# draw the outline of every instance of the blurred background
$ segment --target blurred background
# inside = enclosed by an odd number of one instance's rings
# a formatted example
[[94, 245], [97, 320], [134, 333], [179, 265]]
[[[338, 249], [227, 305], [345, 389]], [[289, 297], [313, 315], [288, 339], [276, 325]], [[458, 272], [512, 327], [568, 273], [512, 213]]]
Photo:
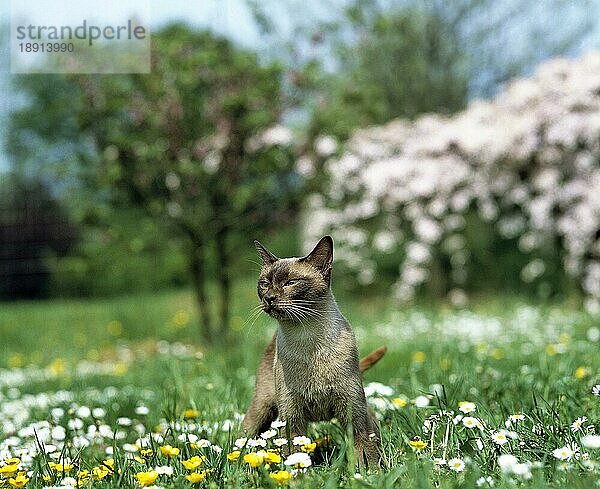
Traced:
[[[600, 313], [600, 64], [594, 50], [600, 48], [600, 1], [527, 0], [392, 1], [378, 0], [301, 1], [208, 1], [152, 3], [152, 72], [147, 75], [10, 75], [7, 36], [3, 34], [0, 113], [0, 330], [15, 343], [39, 340], [35, 332], [25, 339], [18, 325], [51, 324], [58, 343], [62, 324], [75, 324], [75, 343], [88, 354], [92, 346], [89, 332], [98, 329], [105, 344], [121, 337], [162, 336], [208, 344], [227, 340], [248, 328], [259, 264], [251, 241], [258, 239], [280, 257], [306, 253], [322, 234], [331, 233], [336, 241], [335, 292], [369, 301], [371, 313], [420, 301], [459, 308], [517, 296], [533, 302], [565, 302]], [[21, 361], [7, 345], [0, 358], [3, 364], [19, 365]]]

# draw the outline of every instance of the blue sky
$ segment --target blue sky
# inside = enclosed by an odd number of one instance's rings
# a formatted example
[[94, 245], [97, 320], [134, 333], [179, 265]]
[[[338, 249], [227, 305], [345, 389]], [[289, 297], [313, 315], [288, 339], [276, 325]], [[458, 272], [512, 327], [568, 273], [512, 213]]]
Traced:
[[[93, 0], [93, 6], [101, 6], [98, 14], [90, 14], [90, 0], [12, 0], [16, 5], [31, 4], [38, 2], [45, 3], [44, 12], [54, 13], [58, 12], [70, 22], [77, 22], [82, 19], [95, 15], [104, 20], [111, 17], [110, 3], [113, 2], [120, 7], [124, 4], [134, 8], [138, 5], [148, 7], [149, 22], [152, 28], [157, 28], [170, 21], [182, 20], [199, 27], [210, 28], [233, 39], [237, 43], [246, 47], [258, 49], [262, 47], [260, 35], [245, 0]], [[327, 8], [343, 6], [347, 0], [259, 0], [262, 5], [267, 5], [272, 18], [277, 20], [277, 28], [285, 33], [292, 22], [308, 18], [312, 14], [324, 16]], [[4, 138], [4, 130], [6, 126], [6, 114], [14, 103], [14, 99], [8, 95], [10, 72], [6, 42], [1, 42], [0, 47], [0, 95], [0, 134], [0, 140]], [[600, 46], [600, 22], [596, 22], [595, 28], [576, 51], [583, 52]], [[10, 17], [11, 7], [10, 0], [0, 0], [0, 19], [6, 27]], [[592, 0], [590, 18], [600, 19], [600, 0]], [[0, 169], [5, 165], [0, 150]], [[292, 19], [296, 13], [300, 13], [296, 19]]]

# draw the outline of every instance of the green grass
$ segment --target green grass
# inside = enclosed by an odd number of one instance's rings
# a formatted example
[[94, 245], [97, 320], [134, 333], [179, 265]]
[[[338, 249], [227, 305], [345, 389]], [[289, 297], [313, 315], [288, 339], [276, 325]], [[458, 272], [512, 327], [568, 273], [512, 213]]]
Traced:
[[[82, 478], [83, 487], [135, 487], [134, 474], [159, 466], [173, 467], [173, 475], [160, 475], [154, 483], [161, 487], [192, 487], [180, 460], [199, 453], [207, 457], [202, 467], [212, 469], [197, 487], [275, 487], [269, 473], [285, 467], [278, 463], [251, 469], [241, 456], [236, 462], [226, 459], [240, 433], [239, 420], [251, 396], [256, 365], [275, 325], [266, 317], [249, 323], [250, 310], [256, 303], [253, 282], [245, 281], [236, 291], [231, 325], [237, 342], [210, 348], [201, 343], [192, 295], [186, 290], [99, 300], [67, 300], [1, 305], [0, 320], [0, 461], [14, 455], [22, 459], [19, 469], [31, 472], [26, 487], [60, 486], [61, 480], [101, 465], [103, 459], [114, 458], [116, 468], [100, 481]], [[455, 311], [443, 305], [398, 308], [381, 298], [338, 297], [338, 302], [354, 327], [363, 354], [385, 343], [390, 351], [365, 377], [365, 384], [378, 381], [393, 390], [375, 392], [370, 399], [381, 421], [383, 448], [391, 468], [377, 472], [364, 472], [358, 481], [342, 431], [335, 423], [320, 423], [311, 428], [310, 437], [332, 436], [332, 443], [311, 456], [314, 464], [287, 484], [291, 487], [477, 487], [477, 481], [490, 476], [496, 487], [593, 487], [600, 478], [600, 450], [583, 448], [580, 438], [600, 424], [600, 397], [592, 395], [592, 387], [600, 382], [598, 320], [566, 305], [529, 305], [516, 299], [477, 303], [471, 311]], [[126, 451], [143, 432], [159, 432], [164, 439], [152, 442], [154, 453], [146, 457]], [[474, 402], [476, 411], [465, 414], [483, 422], [483, 430], [468, 428], [457, 417], [461, 400]], [[515, 454], [528, 478], [505, 472], [497, 466], [500, 454]], [[209, 448], [194, 448], [178, 438], [186, 430], [224, 449], [221, 453]], [[459, 473], [433, 463], [435, 458], [459, 458], [467, 464]], [[553, 455], [553, 450], [572, 444], [578, 444], [579, 454], [564, 462]], [[74, 468], [64, 475], [50, 468], [47, 463], [72, 459]], [[43, 453], [31, 458], [39, 442], [55, 445], [59, 459]], [[159, 446], [168, 444], [178, 447], [181, 453], [170, 459], [161, 454]], [[509, 431], [507, 444], [496, 445], [491, 436], [502, 429]], [[416, 453], [408, 443], [418, 437], [428, 445]], [[506, 429], [506, 419], [519, 412], [526, 416]], [[586, 415], [587, 419], [578, 431], [571, 430], [572, 422]], [[185, 409], [197, 410], [197, 418], [183, 420]], [[103, 409], [102, 416], [87, 415], [86, 407]], [[11, 487], [8, 476], [0, 476], [0, 487]], [[92, 435], [102, 426], [104, 436]]]

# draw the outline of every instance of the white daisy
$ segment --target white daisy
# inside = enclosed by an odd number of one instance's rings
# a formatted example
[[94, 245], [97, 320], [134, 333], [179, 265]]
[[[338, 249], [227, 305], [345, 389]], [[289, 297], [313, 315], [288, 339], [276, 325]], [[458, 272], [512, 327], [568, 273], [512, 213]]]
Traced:
[[447, 464], [450, 469], [458, 473], [459, 472], [463, 471], [465, 467], [465, 462], [461, 459], [457, 458], [453, 458], [449, 460], [448, 460]]

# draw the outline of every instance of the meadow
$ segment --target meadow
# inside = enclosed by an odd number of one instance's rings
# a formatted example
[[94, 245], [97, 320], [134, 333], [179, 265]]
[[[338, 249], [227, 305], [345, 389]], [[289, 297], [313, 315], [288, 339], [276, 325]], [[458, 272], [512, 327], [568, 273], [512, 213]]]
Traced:
[[[334, 422], [313, 425], [307, 439], [288, 440], [285, 426], [277, 425], [257, 439], [245, 440], [239, 425], [252, 393], [255, 367], [275, 325], [264, 315], [253, 323], [249, 312], [256, 303], [252, 279], [238, 285], [232, 318], [233, 342], [208, 348], [200, 342], [192, 293], [184, 290], [106, 299], [3, 303], [0, 316], [0, 487], [276, 487], [283, 484], [292, 487], [525, 487], [588, 488], [600, 485], [600, 358], [600, 322], [573, 304], [543, 305], [506, 297], [476, 302], [464, 311], [441, 304], [422, 304], [400, 308], [379, 298], [340, 295], [337, 300], [354, 327], [363, 355], [384, 344], [390, 349], [384, 358], [364, 376], [368, 400], [380, 420], [384, 452], [390, 467], [382, 470], [357, 469], [343, 430]], [[287, 456], [279, 447], [289, 444], [293, 455]]]

